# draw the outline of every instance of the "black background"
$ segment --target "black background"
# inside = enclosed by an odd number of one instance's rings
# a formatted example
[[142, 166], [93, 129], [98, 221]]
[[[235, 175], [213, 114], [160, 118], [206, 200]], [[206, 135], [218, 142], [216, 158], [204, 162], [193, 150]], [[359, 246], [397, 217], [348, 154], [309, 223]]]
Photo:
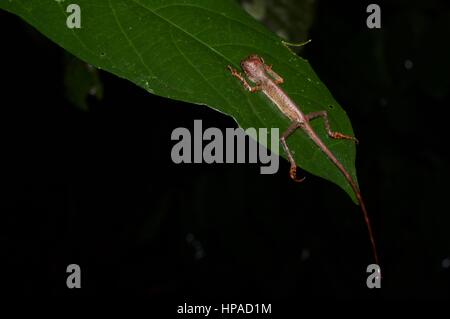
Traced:
[[[13, 296], [57, 295], [122, 296], [136, 295], [151, 299], [216, 301], [265, 302], [302, 297], [343, 299], [446, 298], [450, 297], [450, 271], [442, 262], [450, 256], [450, 213], [447, 202], [449, 173], [448, 124], [450, 58], [450, 11], [446, 1], [400, 1], [378, 2], [382, 7], [382, 30], [370, 30], [365, 25], [367, 3], [319, 1], [310, 35], [313, 40], [302, 53], [349, 115], [359, 141], [357, 163], [359, 180], [373, 223], [380, 250], [384, 277], [381, 291], [366, 288], [366, 266], [373, 262], [362, 215], [345, 193], [333, 184], [309, 174], [304, 184], [293, 184], [288, 177], [288, 164], [283, 159], [278, 173], [272, 176], [259, 174], [259, 166], [254, 164], [174, 165], [170, 158], [172, 130], [177, 127], [193, 128], [193, 119], [203, 119], [203, 127], [235, 127], [233, 120], [210, 109], [154, 96], [126, 81], [102, 71], [105, 94], [103, 101], [91, 100], [89, 112], [79, 110], [66, 100], [63, 86], [64, 64], [63, 51], [17, 18], [0, 11], [2, 82], [1, 90], [2, 192], [1, 230], [3, 275], [1, 287]], [[72, 263], [80, 264], [82, 272], [82, 289], [69, 290], [66, 286], [66, 266]], [[411, 70], [404, 67], [406, 59], [414, 62]]]

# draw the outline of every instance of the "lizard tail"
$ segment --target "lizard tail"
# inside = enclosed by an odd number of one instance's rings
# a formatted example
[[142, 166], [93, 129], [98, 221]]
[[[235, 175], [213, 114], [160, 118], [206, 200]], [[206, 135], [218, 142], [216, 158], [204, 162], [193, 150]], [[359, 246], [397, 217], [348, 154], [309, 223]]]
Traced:
[[373, 256], [376, 264], [379, 265], [379, 259], [377, 251], [377, 247], [372, 229], [371, 223], [365, 204], [358, 186], [357, 187], [356, 183], [345, 168], [343, 166], [335, 157], [330, 151], [329, 153], [331, 154], [327, 154], [332, 161], [339, 169], [343, 174], [351, 186], [356, 196], [366, 224], [368, 232], [369, 237], [371, 244]]
[[349, 183], [352, 184], [352, 187], [355, 193], [359, 203], [361, 210], [363, 214], [368, 231], [369, 236], [372, 248], [373, 256], [376, 264], [380, 266], [377, 250], [377, 248], [370, 221], [367, 210], [366, 209], [364, 201], [359, 190], [356, 186], [353, 180], [354, 179], [351, 179], [351, 183], [349, 179]]
[[313, 129], [307, 127], [305, 131], [307, 132], [310, 137], [337, 167], [345, 177], [348, 182], [351, 186], [357, 198], [367, 227], [372, 249], [373, 257], [377, 265], [380, 265], [377, 250], [375, 239], [373, 233], [371, 224], [367, 210], [359, 188], [356, 183], [348, 172], [338, 159], [334, 155], [316, 134], [311, 130]]
[[343, 174], [351, 186], [356, 196], [366, 224], [368, 232], [369, 237], [371, 244], [373, 256], [376, 264], [379, 265], [379, 259], [377, 251], [377, 247], [372, 229], [371, 223], [365, 204], [358, 186], [357, 187], [356, 183], [345, 168], [343, 166], [335, 157], [330, 151], [327, 151], [331, 154], [327, 154], [333, 162], [339, 169]]

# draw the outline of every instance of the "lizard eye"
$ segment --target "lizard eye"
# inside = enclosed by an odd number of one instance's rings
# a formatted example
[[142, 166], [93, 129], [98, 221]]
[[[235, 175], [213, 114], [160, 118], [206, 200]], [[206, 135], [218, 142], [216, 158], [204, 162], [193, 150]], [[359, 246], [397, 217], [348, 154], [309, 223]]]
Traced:
[[240, 65], [242, 69], [245, 73], [247, 72], [246, 68], [246, 64], [243, 62], [241, 62]]

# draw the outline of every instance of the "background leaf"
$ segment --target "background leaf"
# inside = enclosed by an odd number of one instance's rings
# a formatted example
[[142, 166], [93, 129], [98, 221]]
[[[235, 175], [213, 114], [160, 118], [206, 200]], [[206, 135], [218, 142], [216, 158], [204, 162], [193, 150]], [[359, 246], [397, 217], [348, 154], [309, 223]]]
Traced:
[[69, 54], [66, 54], [65, 59], [65, 66], [64, 79], [65, 93], [68, 100], [74, 105], [82, 110], [87, 111], [89, 108], [88, 101], [88, 97], [93, 97], [98, 100], [101, 100], [103, 96], [103, 86], [99, 77], [98, 70], [92, 66], [80, 60]]
[[[353, 134], [351, 124], [342, 108], [337, 103], [306, 61], [295, 55], [281, 43], [280, 38], [267, 30], [243, 11], [236, 3], [230, 0], [122, 0], [76, 1], [81, 8], [81, 29], [70, 29], [66, 27], [66, 7], [69, 3], [62, 1], [3, 1], [0, 7], [20, 16], [52, 40], [82, 60], [133, 82], [154, 94], [170, 98], [208, 106], [233, 117], [242, 128], [278, 127], [283, 131], [290, 123], [261, 93], [251, 94], [245, 91], [226, 69], [228, 63], [238, 68], [240, 60], [252, 53], [260, 54], [285, 80], [284, 89], [301, 107], [305, 113], [320, 110], [328, 110], [333, 129], [348, 134]], [[300, 167], [335, 183], [344, 189], [355, 202], [355, 197], [341, 173], [300, 131], [287, 140]], [[355, 162], [355, 147], [351, 142], [329, 140], [324, 131], [321, 120], [313, 122], [313, 126], [321, 137], [356, 180]]]

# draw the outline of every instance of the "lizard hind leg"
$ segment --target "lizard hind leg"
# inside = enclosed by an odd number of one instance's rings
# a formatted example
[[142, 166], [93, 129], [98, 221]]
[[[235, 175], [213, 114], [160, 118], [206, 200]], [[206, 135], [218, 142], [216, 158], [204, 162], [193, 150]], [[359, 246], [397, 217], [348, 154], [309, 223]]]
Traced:
[[297, 177], [297, 165], [289, 148], [286, 142], [286, 139], [301, 125], [297, 122], [293, 122], [288, 128], [282, 135], [280, 138], [281, 143], [287, 156], [291, 166], [290, 169], [290, 176], [293, 181], [298, 182], [302, 182], [304, 181], [306, 177], [300, 178]]
[[353, 136], [346, 135], [342, 133], [334, 131], [332, 131], [330, 125], [328, 115], [329, 114], [325, 111], [319, 111], [317, 112], [312, 112], [306, 115], [306, 119], [309, 121], [316, 118], [321, 117], [323, 118], [326, 131], [329, 137], [336, 139], [345, 139], [352, 140], [357, 144], [359, 143], [358, 139]]

